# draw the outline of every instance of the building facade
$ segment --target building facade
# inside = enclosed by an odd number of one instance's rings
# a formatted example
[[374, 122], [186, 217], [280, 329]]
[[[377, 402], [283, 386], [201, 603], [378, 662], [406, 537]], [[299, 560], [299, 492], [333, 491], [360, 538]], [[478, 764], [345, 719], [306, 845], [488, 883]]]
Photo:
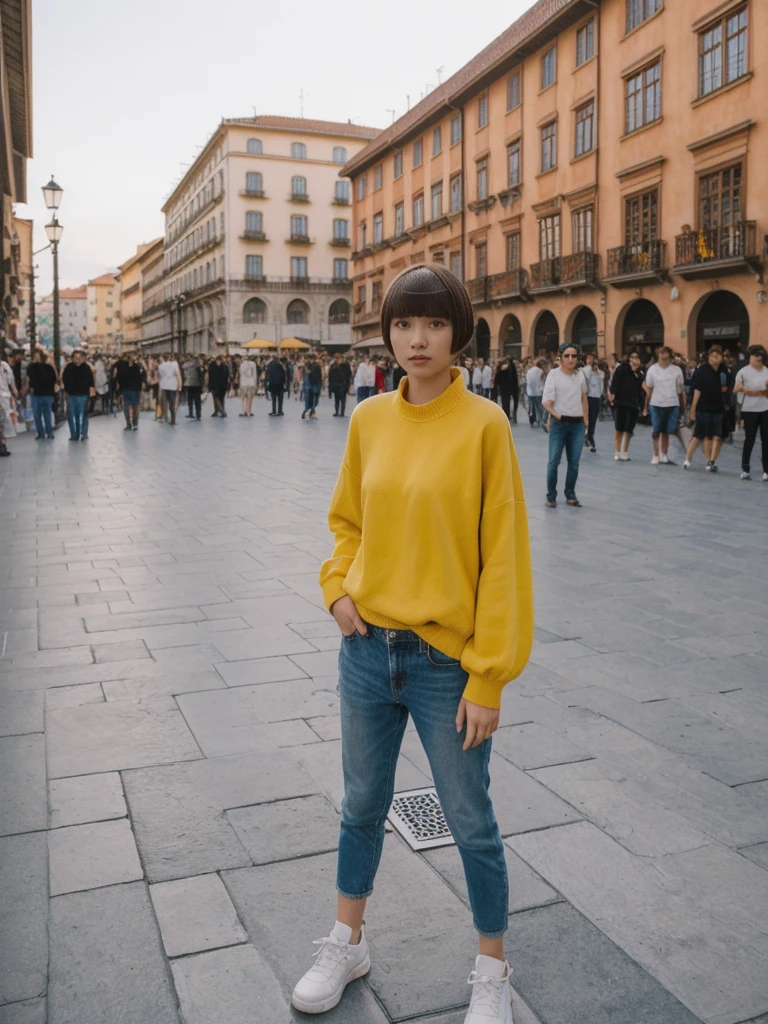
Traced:
[[164, 239], [160, 238], [147, 252], [141, 263], [141, 283], [142, 305], [141, 328], [141, 347], [150, 352], [159, 352], [168, 350], [174, 347], [171, 343], [171, 321], [169, 303], [165, 298], [164, 277]]
[[122, 332], [120, 340], [122, 347], [134, 347], [142, 340], [143, 294], [142, 288], [143, 280], [142, 270], [145, 264], [152, 261], [158, 252], [162, 252], [162, 237], [151, 242], [138, 245], [135, 254], [119, 266], [120, 310], [120, 321]]
[[98, 349], [109, 351], [117, 351], [121, 337], [120, 298], [120, 283], [118, 275], [107, 273], [87, 282], [87, 333], [91, 350]]
[[12, 220], [11, 239], [11, 263], [16, 286], [15, 303], [11, 308], [11, 315], [7, 322], [7, 336], [17, 344], [22, 344], [29, 341], [31, 319], [34, 315], [33, 241], [33, 220], [21, 218], [14, 215]]
[[343, 172], [351, 179], [354, 198], [354, 332], [357, 339], [377, 340], [381, 298], [394, 273], [415, 262], [442, 262], [464, 278], [476, 310], [475, 352], [482, 355], [551, 353], [566, 338], [603, 355], [638, 347], [646, 354], [663, 339], [675, 350], [692, 355], [716, 341], [732, 348], [765, 336], [767, 299], [763, 278], [768, 228], [768, 189], [764, 188], [768, 129], [759, 98], [768, 82], [768, 57], [757, 42], [768, 37], [768, 4], [754, 0], [540, 0], [499, 38], [348, 162]]
[[[59, 317], [61, 346], [65, 350], [75, 348], [88, 338], [88, 292], [87, 285], [76, 288], [59, 289]], [[37, 304], [37, 340], [48, 349], [53, 350], [53, 294], [51, 293], [40, 300]]]
[[274, 342], [293, 335], [314, 342], [350, 343], [350, 301], [349, 258], [352, 246], [350, 183], [339, 179], [338, 170], [379, 132], [351, 124], [267, 116], [251, 118], [223, 120], [162, 209], [166, 218], [163, 279], [167, 331], [144, 335], [143, 344], [156, 350], [172, 342], [193, 351], [210, 352], [220, 343], [239, 344], [258, 336]]

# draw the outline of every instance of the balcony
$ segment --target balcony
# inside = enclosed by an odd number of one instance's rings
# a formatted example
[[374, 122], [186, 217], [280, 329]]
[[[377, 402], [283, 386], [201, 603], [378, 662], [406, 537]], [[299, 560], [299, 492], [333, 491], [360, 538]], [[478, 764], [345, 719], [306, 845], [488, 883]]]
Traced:
[[241, 236], [241, 239], [246, 241], [261, 242], [267, 242], [268, 238], [263, 231], [253, 231], [245, 230]]
[[234, 291], [260, 291], [283, 292], [308, 291], [334, 293], [352, 291], [352, 282], [348, 279], [333, 279], [306, 277], [300, 278], [253, 276], [247, 276], [241, 279], [229, 279], [229, 288]]
[[239, 193], [241, 197], [256, 198], [265, 198], [265, 194], [263, 190], [251, 189], [242, 189]]
[[349, 248], [351, 244], [351, 240], [347, 237], [335, 237], [331, 240], [330, 244], [336, 247], [345, 248]]
[[357, 325], [376, 322], [379, 318], [380, 310], [380, 300], [373, 300], [370, 309], [366, 309], [366, 302], [357, 303], [353, 308], [352, 324]]
[[676, 260], [673, 272], [686, 279], [698, 279], [747, 272], [757, 275], [762, 283], [762, 265], [757, 250], [757, 230], [755, 221], [743, 221], [727, 227], [717, 227], [686, 232], [676, 236]]
[[608, 250], [607, 270], [606, 281], [616, 288], [644, 285], [662, 281], [666, 274], [666, 242], [658, 239], [614, 248]]
[[286, 239], [286, 243], [288, 244], [300, 246], [308, 246], [314, 244], [314, 239], [311, 239], [308, 235], [302, 234], [296, 234], [292, 233], [288, 239]]
[[591, 252], [581, 252], [566, 256], [547, 259], [531, 265], [531, 293], [540, 293], [569, 290], [582, 287], [594, 287], [597, 283], [598, 255]]
[[528, 273], [522, 268], [517, 268], [490, 277], [487, 294], [489, 300], [498, 301], [526, 300], [528, 296]]
[[486, 275], [475, 279], [467, 280], [466, 285], [471, 301], [475, 305], [486, 305], [488, 301], [489, 279]]
[[296, 203], [308, 203], [311, 201], [308, 193], [304, 192], [291, 192], [289, 195], [289, 201]]
[[332, 205], [343, 206], [349, 206], [351, 201], [347, 198], [334, 197], [332, 201]]

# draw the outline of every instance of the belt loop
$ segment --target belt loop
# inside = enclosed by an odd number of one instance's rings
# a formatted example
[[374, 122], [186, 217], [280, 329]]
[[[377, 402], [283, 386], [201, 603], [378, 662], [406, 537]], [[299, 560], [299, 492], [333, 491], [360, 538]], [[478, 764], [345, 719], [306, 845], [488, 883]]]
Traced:
[[428, 645], [427, 645], [425, 640], [421, 637], [419, 637], [419, 653], [426, 653]]

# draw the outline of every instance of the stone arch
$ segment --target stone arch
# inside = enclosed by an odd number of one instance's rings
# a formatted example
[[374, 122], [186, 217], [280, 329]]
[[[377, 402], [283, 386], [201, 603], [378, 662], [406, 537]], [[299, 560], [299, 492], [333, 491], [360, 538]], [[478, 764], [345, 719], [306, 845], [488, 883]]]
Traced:
[[615, 335], [615, 352], [619, 360], [631, 350], [637, 350], [644, 364], [649, 362], [656, 348], [664, 344], [664, 322], [662, 313], [656, 304], [644, 298], [637, 298], [626, 304], [620, 312], [616, 322]]
[[706, 351], [712, 344], [718, 344], [735, 355], [739, 348], [745, 352], [750, 343], [750, 322], [748, 309], [739, 295], [729, 290], [720, 289], [705, 294], [694, 304], [689, 317], [687, 335], [689, 342], [689, 354], [696, 355]]
[[328, 320], [329, 324], [348, 324], [350, 321], [350, 304], [345, 298], [340, 298], [333, 301], [329, 307]]
[[499, 355], [511, 357], [516, 360], [520, 360], [522, 351], [522, 330], [519, 318], [510, 312], [502, 320], [499, 331]]
[[580, 305], [571, 310], [567, 320], [564, 332], [564, 338], [580, 345], [584, 352], [597, 353], [597, 316], [591, 308], [585, 305]]
[[531, 325], [530, 346], [530, 351], [534, 358], [538, 358], [543, 354], [548, 355], [556, 353], [560, 342], [560, 331], [557, 319], [550, 310], [544, 309], [537, 316]]
[[469, 352], [475, 359], [482, 358], [487, 362], [490, 356], [490, 349], [491, 335], [490, 328], [487, 322], [484, 318], [480, 317], [476, 322], [473, 338]]
[[287, 307], [287, 323], [292, 324], [308, 324], [310, 320], [310, 307], [304, 300], [296, 298], [292, 300]]
[[248, 324], [254, 324], [265, 323], [267, 320], [267, 306], [263, 299], [256, 297], [252, 297], [243, 305], [243, 323]]

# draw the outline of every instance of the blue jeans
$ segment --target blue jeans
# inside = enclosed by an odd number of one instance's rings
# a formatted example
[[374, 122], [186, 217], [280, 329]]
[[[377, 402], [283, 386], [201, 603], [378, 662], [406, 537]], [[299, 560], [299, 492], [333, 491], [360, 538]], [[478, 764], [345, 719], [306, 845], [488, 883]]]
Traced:
[[358, 404], [369, 397], [372, 397], [375, 393], [376, 390], [375, 387], [357, 387], [357, 402]]
[[584, 440], [585, 428], [583, 421], [578, 423], [563, 422], [552, 417], [549, 435], [549, 460], [547, 470], [547, 501], [556, 501], [558, 470], [564, 448], [566, 453], [567, 468], [564, 492], [566, 499], [574, 499], [576, 482], [578, 477], [579, 463]]
[[[138, 422], [139, 417], [140, 401], [141, 392], [137, 390], [122, 390], [124, 418], [128, 427]], [[199, 403], [200, 388], [197, 389]]]
[[396, 765], [405, 728], [410, 714], [427, 755], [442, 808], [462, 858], [475, 927], [483, 936], [498, 937], [507, 930], [508, 883], [504, 849], [488, 791], [491, 739], [465, 752], [462, 747], [466, 732], [456, 733], [455, 717], [468, 677], [459, 662], [437, 651], [411, 631], [395, 631], [369, 625], [367, 635], [356, 634], [342, 639], [339, 660], [344, 795], [338, 859], [337, 888], [342, 895], [355, 900], [371, 894], [384, 840], [384, 823], [393, 799]]
[[667, 407], [660, 407], [652, 405], [649, 408], [651, 420], [653, 438], [657, 438], [662, 434], [676, 434], [679, 424], [679, 406]]
[[52, 412], [54, 400], [54, 396], [40, 396], [32, 395], [32, 408], [37, 434], [39, 436], [53, 435], [53, 431]]
[[528, 395], [528, 404], [529, 420], [532, 425], [536, 424], [541, 425], [543, 421], [544, 417], [542, 402], [542, 396], [538, 395]]
[[67, 395], [67, 418], [72, 438], [87, 437], [88, 431], [88, 416], [87, 409], [89, 399], [87, 395]]
[[305, 384], [305, 407], [304, 412], [312, 411], [317, 407], [322, 389], [322, 385]]

